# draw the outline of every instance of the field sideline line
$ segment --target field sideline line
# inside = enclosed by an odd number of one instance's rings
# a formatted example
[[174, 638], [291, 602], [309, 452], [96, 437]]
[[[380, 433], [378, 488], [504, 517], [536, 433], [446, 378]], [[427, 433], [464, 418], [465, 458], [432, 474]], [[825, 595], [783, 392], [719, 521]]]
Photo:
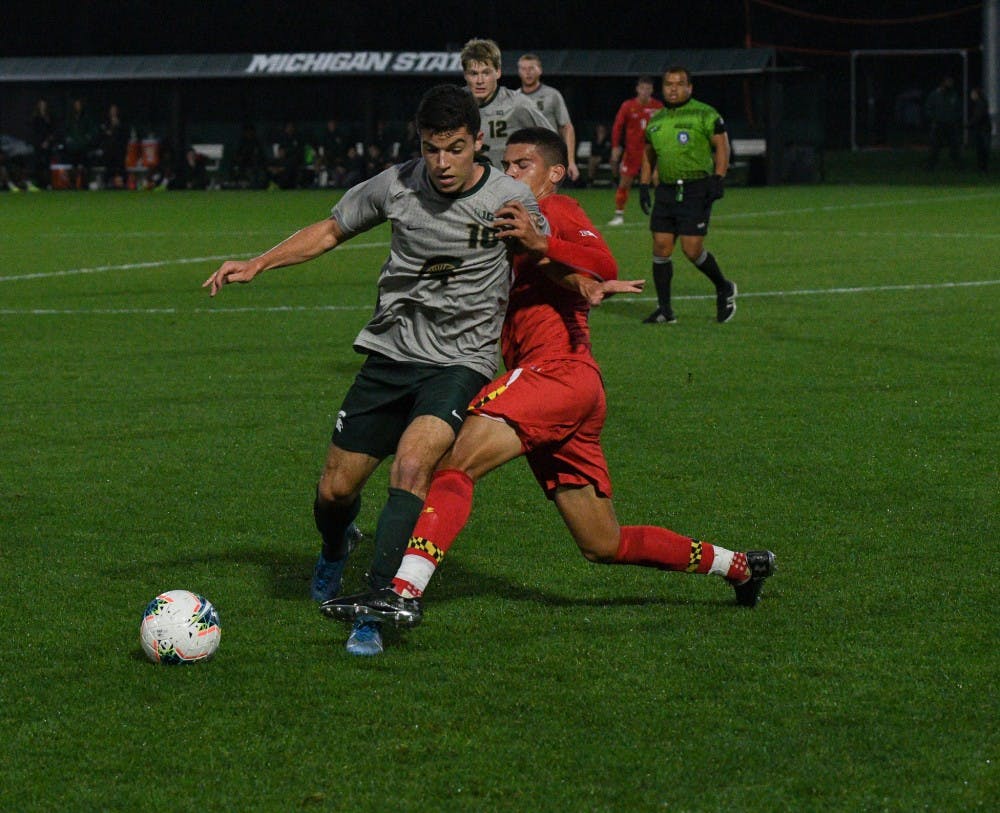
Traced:
[[[232, 254], [197, 257], [96, 266], [48, 272], [40, 272], [18, 275], [0, 276], [0, 282], [6, 282], [100, 273], [110, 271], [158, 268], [176, 265], [182, 265], [253, 257], [254, 253], [232, 253]], [[346, 244], [337, 248], [338, 252], [348, 250], [361, 250], [371, 248], [389, 248], [390, 242], [379, 242], [352, 244]]]
[[[169, 315], [215, 313], [281, 313], [308, 312], [369, 311], [372, 306], [350, 305], [285, 306], [242, 307], [199, 307], [188, 310], [174, 307], [164, 308], [51, 309], [44, 308], [24, 309], [0, 308], [0, 315], [159, 315]], [[740, 293], [738, 298], [748, 298], [858, 294], [897, 291], [935, 290], [998, 285], [1000, 280], [982, 280], [977, 281], [847, 287], [777, 291], [767, 291]], [[696, 300], [715, 299], [715, 294], [674, 296], [674, 300]], [[655, 297], [629, 296], [618, 302], [655, 302]]]
[[964, 240], [977, 239], [996, 240], [1000, 239], [1000, 232], [991, 233], [981, 232], [974, 233], [966, 232], [917, 232], [895, 231], [833, 230], [819, 228], [813, 229], [808, 228], [794, 229], [730, 225], [727, 229], [726, 234], [766, 236], [790, 236], [819, 235], [834, 237], [891, 239], [908, 240], [933, 238], [940, 239], [959, 239]]
[[950, 202], [964, 200], [973, 200], [996, 197], [998, 192], [980, 192], [971, 194], [929, 198], [871, 201], [805, 207], [796, 209], [780, 210], [770, 210], [716, 215], [713, 219], [723, 221], [763, 216], [777, 216], [807, 214], [856, 209], [893, 207], [908, 205], [931, 204], [942, 201]]
[[[986, 192], [940, 198], [908, 199], [892, 201], [870, 201], [786, 210], [773, 210], [715, 215], [716, 222], [748, 218], [815, 213], [842, 210], [929, 203], [939, 200], [972, 200], [997, 196], [996, 192]], [[109, 271], [143, 269], [250, 257], [253, 253], [235, 253], [224, 255], [215, 255], [203, 257], [97, 266], [49, 272], [41, 272], [18, 275], [0, 276], [0, 282], [6, 282], [98, 273]], [[390, 243], [383, 241], [367, 243], [348, 244], [338, 247], [338, 251], [388, 247]], [[622, 227], [627, 231], [641, 226], [644, 231], [647, 227], [644, 221]], [[985, 235], [938, 235], [940, 236], [983, 236]], [[852, 232], [853, 237], [859, 235]]]

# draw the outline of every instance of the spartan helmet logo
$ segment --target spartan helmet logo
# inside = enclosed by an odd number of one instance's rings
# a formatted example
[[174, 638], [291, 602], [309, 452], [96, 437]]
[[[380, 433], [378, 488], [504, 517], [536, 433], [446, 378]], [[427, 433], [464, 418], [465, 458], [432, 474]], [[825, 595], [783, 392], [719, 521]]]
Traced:
[[446, 280], [454, 274], [461, 264], [461, 259], [447, 256], [437, 256], [429, 259], [424, 263], [419, 273], [421, 276], [440, 277]]

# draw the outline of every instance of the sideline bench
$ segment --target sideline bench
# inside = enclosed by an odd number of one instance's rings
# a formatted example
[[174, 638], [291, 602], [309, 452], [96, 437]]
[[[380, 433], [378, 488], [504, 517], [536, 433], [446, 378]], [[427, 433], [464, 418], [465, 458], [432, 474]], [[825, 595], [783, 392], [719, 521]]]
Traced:
[[[584, 140], [577, 143], [576, 158], [578, 165], [582, 165], [581, 170], [581, 180], [586, 180], [586, 176], [588, 171], [589, 161], [592, 155], [592, 142], [588, 140]], [[603, 162], [598, 165], [595, 179], [593, 185], [596, 187], [611, 187], [617, 185], [610, 163]]]
[[743, 178], [748, 185], [759, 185], [766, 182], [766, 169], [767, 143], [765, 138], [732, 138], [730, 142], [731, 151], [730, 162], [730, 169], [739, 178]]
[[196, 153], [204, 157], [206, 161], [205, 168], [209, 177], [209, 189], [218, 189], [221, 185], [218, 177], [220, 173], [224, 151], [224, 144], [218, 143], [195, 143], [190, 146]]

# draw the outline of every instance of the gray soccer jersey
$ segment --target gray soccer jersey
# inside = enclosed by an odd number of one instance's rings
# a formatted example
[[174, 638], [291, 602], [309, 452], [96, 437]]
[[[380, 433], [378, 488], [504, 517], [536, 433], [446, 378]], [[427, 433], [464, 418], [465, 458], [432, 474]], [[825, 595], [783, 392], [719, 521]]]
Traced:
[[481, 179], [473, 188], [455, 197], [441, 195], [431, 183], [422, 157], [389, 168], [373, 178], [348, 190], [331, 212], [346, 236], [353, 236], [388, 220], [392, 227], [390, 253], [380, 272], [376, 310], [353, 344], [358, 352], [376, 352], [395, 360], [440, 365], [462, 364], [492, 378], [498, 367], [497, 343], [508, 300], [511, 272], [506, 248], [492, 225], [495, 211], [510, 200], [520, 200], [529, 211], [541, 218], [538, 205], [528, 187], [487, 166]]
[[537, 108], [547, 119], [551, 127], [557, 130], [571, 121], [567, 106], [561, 93], [556, 89], [544, 84], [540, 83], [538, 88], [529, 94], [520, 89], [515, 92], [522, 96]]
[[486, 104], [480, 107], [481, 129], [484, 134], [485, 155], [495, 167], [501, 168], [501, 162], [507, 139], [516, 130], [527, 127], [544, 127], [551, 130], [555, 129], [542, 112], [523, 95], [503, 86], [499, 86], [492, 99]]

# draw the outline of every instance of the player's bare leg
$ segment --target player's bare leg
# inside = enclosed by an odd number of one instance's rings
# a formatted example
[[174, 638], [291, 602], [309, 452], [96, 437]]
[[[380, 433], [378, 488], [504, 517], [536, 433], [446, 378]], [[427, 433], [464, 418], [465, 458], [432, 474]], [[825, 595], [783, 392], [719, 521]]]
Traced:
[[[423, 506], [433, 472], [442, 456], [455, 440], [455, 433], [450, 424], [434, 415], [421, 415], [414, 418], [404, 431], [397, 445], [389, 477], [388, 498], [380, 513], [375, 534], [373, 560], [368, 576], [370, 587], [376, 591], [387, 586], [398, 569], [413, 528]], [[363, 613], [358, 615], [346, 644], [347, 651], [352, 655], [369, 656], [380, 655], [383, 650], [381, 623], [385, 619], [374, 613]]]
[[738, 605], [752, 607], [758, 603], [764, 579], [774, 573], [774, 554], [769, 551], [734, 551], [679, 534], [666, 528], [651, 526], [619, 526], [611, 499], [598, 496], [593, 487], [560, 488], [555, 495], [556, 505], [583, 554], [588, 560], [602, 564], [629, 564], [673, 571], [717, 575], [726, 579], [734, 588]]
[[401, 627], [417, 626], [422, 618], [420, 596], [449, 548], [467, 522], [471, 509], [475, 481], [506, 462], [523, 454], [521, 443], [515, 431], [507, 423], [472, 414], [467, 419], [453, 447], [441, 461], [438, 471], [434, 474], [422, 511], [417, 520], [401, 563], [390, 587], [326, 602], [320, 607], [323, 614], [338, 620], [350, 621], [366, 617], [388, 622]]
[[615, 194], [615, 214], [608, 224], [610, 226], [624, 225], [624, 213], [630, 190], [635, 179], [635, 175], [620, 174], [619, 181]]
[[354, 521], [360, 509], [360, 493], [365, 482], [381, 461], [366, 454], [346, 451], [331, 443], [328, 449], [323, 471], [318, 485], [314, 507], [314, 520], [322, 539], [322, 548], [314, 569], [310, 591], [312, 598], [320, 602], [331, 599], [339, 593], [348, 556], [362, 535]]

